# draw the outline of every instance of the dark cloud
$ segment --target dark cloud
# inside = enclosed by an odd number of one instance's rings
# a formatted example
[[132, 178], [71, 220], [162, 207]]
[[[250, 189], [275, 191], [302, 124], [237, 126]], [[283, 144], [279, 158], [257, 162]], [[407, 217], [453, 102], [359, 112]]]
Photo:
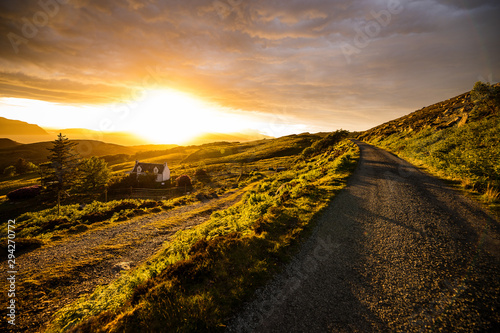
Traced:
[[481, 77], [498, 80], [500, 66], [496, 59], [500, 53], [499, 22], [500, 7], [497, 1], [436, 0], [416, 1], [338, 1], [322, 0], [264, 1], [223, 0], [207, 1], [140, 1], [136, 0], [118, 1], [89, 0], [67, 1], [46, 0], [44, 7], [37, 1], [1, 1], [0, 6], [0, 97], [25, 97], [59, 102], [92, 103], [112, 102], [153, 85], [187, 90], [228, 107], [274, 113], [285, 108], [290, 115], [333, 127], [345, 124], [362, 124], [366, 127], [467, 90]]

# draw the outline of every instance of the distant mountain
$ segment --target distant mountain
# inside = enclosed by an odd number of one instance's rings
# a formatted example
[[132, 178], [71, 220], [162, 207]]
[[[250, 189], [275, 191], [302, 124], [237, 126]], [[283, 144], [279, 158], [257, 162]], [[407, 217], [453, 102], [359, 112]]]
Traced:
[[219, 142], [223, 141], [226, 142], [244, 142], [265, 139], [269, 139], [273, 138], [273, 137], [262, 134], [256, 131], [250, 130], [234, 133], [205, 133], [198, 136], [184, 143], [186, 145], [200, 145], [208, 143]]
[[6, 138], [20, 142], [25, 143], [30, 143], [50, 140], [51, 136], [44, 129], [37, 125], [17, 120], [13, 120], [2, 117], [0, 117], [0, 138]]
[[80, 128], [62, 129], [43, 128], [37, 125], [17, 120], [8, 119], [0, 116], [0, 138], [7, 138], [25, 144], [27, 144], [50, 141], [54, 140], [59, 133], [62, 133], [72, 140], [90, 140], [99, 141], [126, 146], [131, 146], [148, 145], [150, 142], [136, 135], [125, 132], [104, 132]]
[[146, 145], [150, 143], [146, 140], [133, 134], [125, 132], [105, 132], [92, 130], [88, 129], [78, 128], [73, 128], [69, 129], [44, 129], [55, 138], [59, 133], [66, 135], [69, 139], [74, 140], [94, 140], [99, 141], [126, 146], [131, 146]]
[[39, 126], [37, 125], [17, 120], [13, 120], [2, 117], [0, 117], [0, 136], [21, 135], [48, 135], [48, 133]]

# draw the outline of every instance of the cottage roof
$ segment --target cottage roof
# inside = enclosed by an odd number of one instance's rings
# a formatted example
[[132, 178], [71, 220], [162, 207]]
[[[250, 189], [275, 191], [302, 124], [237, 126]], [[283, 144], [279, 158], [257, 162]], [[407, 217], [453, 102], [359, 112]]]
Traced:
[[135, 164], [133, 171], [132, 169], [132, 173], [137, 173], [138, 171], [137, 172], [138, 167], [141, 167], [141, 172], [155, 173], [154, 172], [155, 166], [158, 170], [158, 173], [163, 173], [165, 166], [165, 164], [145, 163], [140, 162], [136, 162], [136, 166]]

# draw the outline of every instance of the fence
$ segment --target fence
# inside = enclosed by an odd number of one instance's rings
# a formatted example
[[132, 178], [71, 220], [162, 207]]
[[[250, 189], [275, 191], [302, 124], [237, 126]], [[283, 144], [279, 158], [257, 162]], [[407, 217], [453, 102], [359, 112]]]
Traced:
[[175, 188], [161, 189], [133, 188], [125, 189], [109, 190], [107, 196], [107, 200], [116, 200], [132, 198], [135, 199], [165, 200], [170, 199], [188, 194], [191, 188], [185, 187], [173, 187]]

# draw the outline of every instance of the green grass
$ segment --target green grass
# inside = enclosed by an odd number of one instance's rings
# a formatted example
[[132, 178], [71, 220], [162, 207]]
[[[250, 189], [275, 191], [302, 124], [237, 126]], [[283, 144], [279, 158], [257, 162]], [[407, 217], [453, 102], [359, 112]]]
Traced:
[[[48, 331], [57, 332], [73, 329], [85, 332], [125, 332], [148, 331], [190, 332], [222, 330], [227, 321], [244, 302], [250, 298], [255, 290], [266, 283], [296, 251], [301, 240], [307, 236], [313, 227], [315, 219], [339, 190], [345, 186], [346, 179], [352, 172], [359, 156], [358, 148], [348, 141], [344, 141], [334, 149], [308, 160], [298, 161], [286, 171], [272, 174], [259, 181], [246, 185], [251, 188], [238, 203], [227, 209], [213, 213], [208, 221], [195, 228], [178, 232], [164, 250], [153, 257], [148, 262], [125, 274], [107, 286], [98, 287], [90, 296], [83, 298], [58, 312]], [[342, 155], [332, 158], [337, 150], [343, 151]]]
[[[70, 205], [61, 205], [59, 215], [56, 207], [54, 207], [36, 212], [29, 212], [22, 214], [16, 218], [16, 237], [44, 240], [50, 239], [56, 237], [59, 239], [64, 236], [69, 236], [86, 231], [94, 225], [103, 222], [113, 223], [126, 220], [135, 216], [149, 214], [163, 210], [171, 209], [176, 205], [183, 205], [192, 203], [195, 199], [191, 196], [168, 200], [158, 201], [150, 200], [132, 199], [111, 201], [106, 203], [97, 201], [87, 205], [82, 210], [78, 204]], [[5, 223], [0, 230], [5, 233], [7, 227]]]
[[0, 196], [3, 196], [12, 191], [19, 188], [27, 186], [36, 185], [40, 185], [39, 177], [37, 173], [28, 173], [30, 174], [18, 175], [12, 177], [8, 177], [0, 178]]
[[463, 187], [479, 194], [489, 203], [498, 202], [498, 192], [500, 188], [500, 117], [490, 117], [478, 121], [470, 122], [460, 127], [455, 126], [440, 130], [430, 128], [417, 132], [398, 132], [385, 137], [373, 138], [370, 142], [393, 152], [415, 164], [424, 167], [432, 173], [449, 180], [461, 183]]

